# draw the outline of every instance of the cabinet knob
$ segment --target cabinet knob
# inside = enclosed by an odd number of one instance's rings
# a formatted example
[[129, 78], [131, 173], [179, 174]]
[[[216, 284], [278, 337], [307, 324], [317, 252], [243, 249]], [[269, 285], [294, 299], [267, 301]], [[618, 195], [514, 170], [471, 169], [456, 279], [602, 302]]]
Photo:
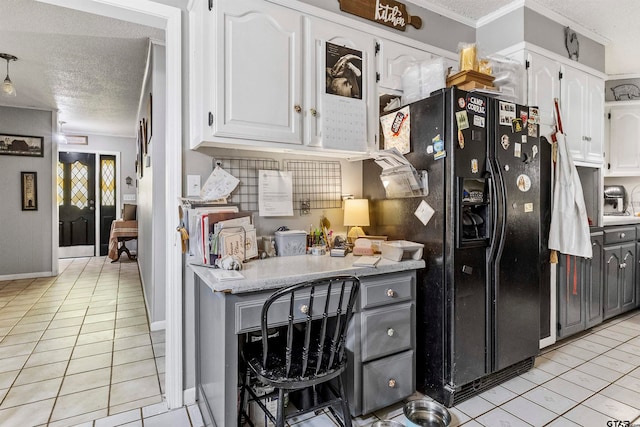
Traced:
[[395, 388], [396, 386], [396, 380], [394, 379], [389, 379], [388, 382], [388, 387], [391, 388]]
[[391, 298], [395, 297], [396, 294], [394, 290], [392, 289], [388, 289], [386, 292], [387, 296]]
[[300, 307], [300, 312], [304, 314], [307, 314], [309, 312], [309, 308], [308, 305], [305, 304]]
[[388, 336], [391, 337], [395, 334], [395, 332], [393, 328], [388, 328], [387, 333]]
[[620, 238], [624, 238], [625, 237], [625, 233], [620, 233]]
[[295, 106], [294, 104], [294, 110], [296, 113], [300, 113], [302, 110], [301, 106], [296, 104]]
[[621, 268], [626, 268], [626, 263], [622, 263], [618, 266]]
[[311, 108], [310, 111], [311, 115], [314, 117], [318, 116], [317, 115], [317, 110], [315, 108]]

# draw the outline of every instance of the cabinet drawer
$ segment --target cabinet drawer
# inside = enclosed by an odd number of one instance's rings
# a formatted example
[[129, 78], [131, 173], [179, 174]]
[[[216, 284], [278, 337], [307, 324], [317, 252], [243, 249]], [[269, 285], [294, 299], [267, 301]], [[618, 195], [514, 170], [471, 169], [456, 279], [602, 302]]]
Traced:
[[406, 352], [375, 361], [364, 364], [363, 369], [363, 374], [362, 413], [366, 414], [383, 407], [391, 405], [402, 400], [410, 395], [415, 391], [414, 372], [414, 351], [408, 351]]
[[412, 348], [412, 336], [413, 326], [411, 321], [414, 307], [413, 303], [385, 306], [374, 309], [365, 311], [361, 313], [361, 322], [362, 361], [364, 362], [397, 352], [407, 350]]
[[403, 301], [411, 300], [413, 295], [413, 284], [415, 281], [415, 273], [401, 273], [399, 274], [393, 274], [378, 276], [371, 278], [363, 278], [361, 284], [361, 309]]
[[636, 226], [631, 226], [629, 227], [609, 227], [605, 228], [604, 233], [604, 245], [611, 244], [629, 241], [636, 241]]
[[[247, 301], [243, 301], [235, 303], [235, 333], [238, 334], [261, 329], [261, 322], [262, 308], [265, 301], [273, 292], [264, 292], [261, 297], [254, 300]], [[288, 298], [282, 298], [273, 303], [269, 311], [269, 322], [279, 325], [286, 325], [288, 321], [289, 307], [290, 302]], [[294, 322], [304, 322], [307, 316], [301, 306], [309, 304], [309, 290], [296, 293], [295, 297]], [[314, 297], [313, 312], [319, 314], [311, 316], [315, 319], [321, 318], [327, 298], [327, 287], [317, 288]], [[334, 287], [331, 292], [329, 311], [330, 314], [335, 314], [338, 307], [340, 290]], [[344, 298], [342, 305], [342, 312], [346, 312], [348, 302], [348, 298]], [[349, 292], [350, 288], [349, 286], [346, 291]]]

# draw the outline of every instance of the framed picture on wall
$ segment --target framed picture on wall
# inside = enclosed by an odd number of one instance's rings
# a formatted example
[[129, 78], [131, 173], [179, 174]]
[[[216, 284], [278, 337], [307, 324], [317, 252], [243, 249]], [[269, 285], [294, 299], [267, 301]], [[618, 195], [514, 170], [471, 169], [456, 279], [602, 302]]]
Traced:
[[37, 172], [21, 172], [21, 184], [22, 206], [22, 211], [37, 211]]
[[44, 150], [43, 137], [33, 136], [16, 135], [0, 134], [0, 155], [14, 155], [19, 156], [40, 157], [44, 157]]
[[88, 137], [86, 136], [70, 135], [66, 135], [67, 144], [82, 145], [88, 145]]

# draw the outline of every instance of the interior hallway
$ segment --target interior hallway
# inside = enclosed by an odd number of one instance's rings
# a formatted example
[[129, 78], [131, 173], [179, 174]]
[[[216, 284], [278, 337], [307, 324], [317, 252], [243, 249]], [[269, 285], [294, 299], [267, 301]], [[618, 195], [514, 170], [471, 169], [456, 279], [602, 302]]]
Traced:
[[168, 413], [162, 396], [164, 384], [164, 331], [150, 333], [137, 263], [124, 257], [116, 263], [105, 257], [60, 260], [58, 277], [0, 281], [0, 423], [3, 427], [16, 426], [90, 426], [141, 425], [144, 416], [146, 425], [168, 425], [183, 426], [200, 425], [200, 413], [185, 409]]

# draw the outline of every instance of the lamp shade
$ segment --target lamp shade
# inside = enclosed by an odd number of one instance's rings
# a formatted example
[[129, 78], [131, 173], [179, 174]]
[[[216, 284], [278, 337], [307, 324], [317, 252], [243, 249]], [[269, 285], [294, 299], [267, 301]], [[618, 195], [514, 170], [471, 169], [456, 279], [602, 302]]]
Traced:
[[370, 226], [369, 213], [369, 205], [367, 199], [345, 199], [344, 216], [343, 224], [346, 226]]

